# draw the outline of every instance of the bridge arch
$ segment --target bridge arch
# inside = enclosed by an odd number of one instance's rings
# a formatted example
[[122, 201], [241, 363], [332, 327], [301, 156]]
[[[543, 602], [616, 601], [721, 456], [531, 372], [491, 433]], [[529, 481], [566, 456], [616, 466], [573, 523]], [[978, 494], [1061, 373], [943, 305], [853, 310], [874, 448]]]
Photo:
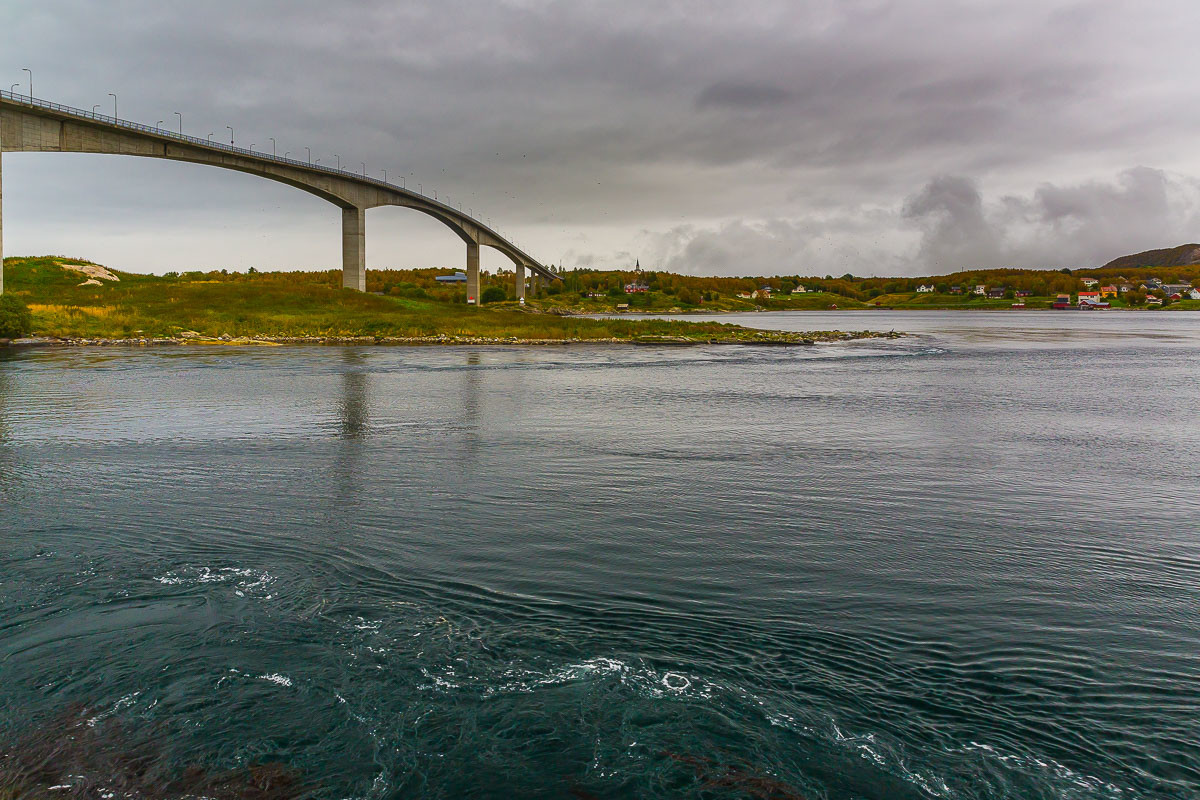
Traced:
[[[502, 251], [513, 261], [521, 278], [518, 294], [523, 294], [523, 273], [527, 268], [550, 280], [559, 278], [483, 223], [447, 205], [400, 187], [351, 173], [208, 141], [7, 92], [0, 90], [0, 152], [78, 152], [141, 156], [215, 166], [272, 180], [312, 194], [343, 209], [343, 286], [365, 291], [365, 210], [387, 204], [415, 209], [434, 218], [451, 229], [467, 244], [468, 297], [477, 298], [480, 244]], [[2, 256], [2, 220], [0, 216], [0, 252]], [[0, 293], [3, 289], [3, 276], [0, 268]]]

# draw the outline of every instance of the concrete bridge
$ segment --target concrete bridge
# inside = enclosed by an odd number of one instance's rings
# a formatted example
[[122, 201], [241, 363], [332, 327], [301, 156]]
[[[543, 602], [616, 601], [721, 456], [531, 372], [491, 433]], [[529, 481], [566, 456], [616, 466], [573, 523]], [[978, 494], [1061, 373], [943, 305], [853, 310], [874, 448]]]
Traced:
[[[541, 282], [562, 279], [470, 214], [422, 194], [357, 173], [214, 142], [0, 90], [0, 152], [75, 152], [130, 155], [190, 162], [239, 171], [274, 180], [314, 194], [342, 209], [343, 287], [365, 292], [365, 210], [384, 205], [408, 207], [432, 216], [454, 231], [466, 244], [467, 303], [479, 304], [479, 247], [491, 247], [505, 254], [515, 265], [517, 298], [525, 296], [526, 272], [530, 272], [535, 292]], [[0, 154], [0, 255], [2, 259], [2, 158]], [[0, 267], [0, 294], [3, 290], [3, 271]]]

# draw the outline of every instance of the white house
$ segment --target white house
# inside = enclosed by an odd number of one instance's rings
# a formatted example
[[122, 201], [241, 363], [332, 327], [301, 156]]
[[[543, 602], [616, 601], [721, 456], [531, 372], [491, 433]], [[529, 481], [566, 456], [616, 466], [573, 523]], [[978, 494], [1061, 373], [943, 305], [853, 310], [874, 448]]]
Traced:
[[1186, 295], [1191, 299], [1200, 300], [1200, 289], [1192, 288]]
[[982, 296], [986, 294], [986, 286], [981, 284], [982, 285], [976, 285], [973, 291], [973, 294]]
[[923, 284], [918, 286], [916, 291], [919, 293], [931, 293], [935, 291], [935, 287], [932, 285], [927, 285]]

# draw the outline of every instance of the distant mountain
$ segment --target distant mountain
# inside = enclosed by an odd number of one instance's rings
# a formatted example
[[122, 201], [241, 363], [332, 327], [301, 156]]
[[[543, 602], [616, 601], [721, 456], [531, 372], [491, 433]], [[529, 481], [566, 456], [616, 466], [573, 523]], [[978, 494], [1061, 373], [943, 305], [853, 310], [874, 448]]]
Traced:
[[1120, 257], [1104, 265], [1101, 269], [1131, 269], [1141, 267], [1164, 267], [1200, 264], [1200, 244], [1191, 243], [1167, 249], [1157, 249]]

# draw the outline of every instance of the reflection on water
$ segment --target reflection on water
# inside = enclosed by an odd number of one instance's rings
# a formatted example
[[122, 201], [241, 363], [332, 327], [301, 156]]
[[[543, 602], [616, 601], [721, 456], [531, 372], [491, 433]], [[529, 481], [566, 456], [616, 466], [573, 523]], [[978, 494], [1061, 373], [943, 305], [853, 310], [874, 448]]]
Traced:
[[[1149, 315], [1172, 337], [1110, 335], [1111, 320], [1052, 341], [1004, 332], [996, 322], [938, 318], [917, 339], [807, 348], [316, 348], [5, 352], [0, 355], [0, 750], [24, 730], [82, 704], [85, 724], [107, 742], [107, 725], [163, 743], [150, 759], [164, 769], [195, 763], [216, 771], [279, 761], [318, 785], [317, 797], [962, 798], [1177, 798], [1200, 794], [1200, 543], [1196, 464], [1200, 463], [1200, 323]], [[754, 316], [756, 324], [800, 325], [794, 318]]]
[[368, 425], [368, 391], [369, 369], [366, 352], [360, 349], [346, 348], [340, 352], [342, 382], [341, 402], [339, 406], [343, 437], [347, 439], [356, 439], [363, 435]]

